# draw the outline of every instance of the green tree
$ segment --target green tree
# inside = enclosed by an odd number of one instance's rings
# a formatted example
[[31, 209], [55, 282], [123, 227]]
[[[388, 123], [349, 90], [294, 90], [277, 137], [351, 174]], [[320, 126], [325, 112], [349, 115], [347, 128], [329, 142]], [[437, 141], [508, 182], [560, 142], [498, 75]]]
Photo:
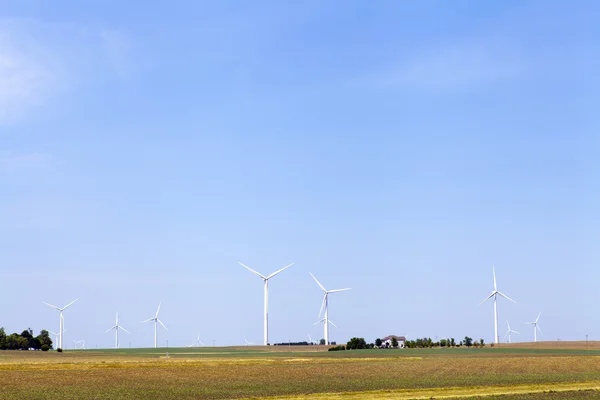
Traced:
[[471, 347], [473, 343], [473, 339], [467, 336], [466, 335], [463, 341], [465, 346], [470, 347]]
[[364, 338], [360, 338], [352, 337], [346, 346], [346, 349], [350, 350], [355, 349], [365, 349], [368, 347], [366, 342]]
[[484, 339], [482, 338], [480, 338], [479, 343], [481, 347], [484, 347], [485, 345]]
[[396, 338], [397, 337], [392, 337], [391, 344], [393, 348], [397, 348], [398, 346], [398, 342]]
[[379, 348], [379, 346], [380, 348], [382, 344], [382, 340], [379, 338], [378, 337], [375, 341], [375, 346]]
[[455, 347], [456, 345], [455, 339], [454, 338], [450, 338], [450, 345], [451, 347]]
[[320, 339], [319, 344], [321, 345], [325, 345], [326, 343], [325, 339], [323, 338], [324, 339]]

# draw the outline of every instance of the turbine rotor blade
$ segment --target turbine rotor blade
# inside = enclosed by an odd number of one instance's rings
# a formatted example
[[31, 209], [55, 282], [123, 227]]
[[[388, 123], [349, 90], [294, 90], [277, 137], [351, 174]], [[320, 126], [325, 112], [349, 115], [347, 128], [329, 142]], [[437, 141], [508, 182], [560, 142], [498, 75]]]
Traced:
[[266, 277], [254, 270], [240, 262], [237, 263], [239, 264], [250, 271], [251, 272], [263, 279], [264, 280], [269, 278]]
[[105, 331], [105, 333], [107, 333], [112, 330], [116, 328], [113, 326], [113, 327], [108, 329], [108, 330]]
[[497, 289], [496, 277], [495, 272], [495, 266], [493, 266], [493, 273], [494, 287], [495, 292]]
[[151, 318], [140, 322], [141, 323], [150, 322], [155, 320], [155, 318]]
[[326, 292], [328, 293], [333, 293], [345, 291], [353, 289], [351, 288], [345, 288], [344, 289], [340, 289], [330, 290]]
[[322, 290], [326, 292], [327, 291], [324, 287], [316, 278], [313, 274], [309, 272], [309, 273], [313, 278]]
[[339, 329], [337, 325], [335, 325], [331, 320], [327, 321], [333, 326], [334, 326], [334, 327]]
[[541, 334], [543, 335], [541, 328], [540, 329], [539, 325], [535, 324], [537, 325], [535, 325], [538, 330], [540, 333]]
[[326, 301], [327, 297], [327, 292], [326, 292], [323, 298], [323, 299], [320, 310], [318, 317], [320, 317], [322, 313], [325, 306]]
[[290, 263], [292, 264], [287, 265], [283, 268], [273, 273], [266, 277], [266, 279], [270, 279], [271, 278], [288, 268], [294, 264], [295, 263]]
[[41, 302], [43, 303], [60, 311], [62, 310], [60, 308], [56, 306], [43, 301]]
[[324, 322], [325, 320], [324, 318], [314, 323], [313, 326]]
[[116, 329], [120, 329], [124, 331], [129, 334], [131, 334], [130, 332], [121, 326], [117, 326], [119, 327]]
[[158, 306], [157, 313], [156, 311], [156, 316], [155, 316], [157, 319], [161, 305], [161, 301]]
[[80, 298], [78, 298], [74, 300], [62, 308], [62, 310], [64, 310], [70, 306], [78, 300]]
[[168, 329], [163, 323], [160, 319], [157, 319], [157, 320], [168, 332]]
[[537, 323], [538, 322], [541, 315], [541, 311], [538, 315], [538, 316], [535, 321]]
[[501, 296], [513, 302], [514, 303], [516, 303], [516, 301], [515, 301], [501, 292], [498, 291], [497, 293]]
[[519, 332], [513, 330], [510, 332], [517, 334], [521, 334]]
[[497, 293], [494, 291], [479, 304], [480, 305], [484, 303], [491, 298]]

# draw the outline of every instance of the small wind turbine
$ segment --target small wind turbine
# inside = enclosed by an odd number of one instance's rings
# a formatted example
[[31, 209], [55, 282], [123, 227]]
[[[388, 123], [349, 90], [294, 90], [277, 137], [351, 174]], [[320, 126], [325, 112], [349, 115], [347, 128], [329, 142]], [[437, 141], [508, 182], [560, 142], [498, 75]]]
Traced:
[[508, 320], [507, 322], [508, 330], [505, 336], [505, 338], [508, 337], [508, 343], [511, 343], [511, 335], [512, 333], [519, 334], [521, 334], [520, 333], [511, 329]]
[[118, 313], [117, 311], [116, 318], [116, 322], [114, 326], [104, 332], [106, 333], [114, 329], [116, 337], [115, 338], [115, 349], [119, 349], [119, 329], [120, 329], [129, 334], [131, 333], [128, 331], [123, 327], [119, 325], [118, 318]]
[[540, 312], [537, 317], [535, 321], [531, 322], [527, 322], [527, 324], [531, 324], [535, 326], [533, 327], [534, 333], [534, 342], [537, 342], [537, 333], [538, 329], [541, 335], [542, 333], [542, 332], [539, 326], [538, 322], [541, 315], [541, 312]]
[[85, 340], [80, 340], [78, 341], [74, 340], [75, 348], [76, 349], [85, 349]]
[[59, 348], [63, 349], [63, 334], [65, 330], [64, 329], [64, 317], [63, 312], [70, 306], [79, 299], [75, 299], [64, 307], [60, 308], [51, 304], [44, 302], [43, 303], [58, 310], [60, 314], [59, 331]]
[[312, 338], [311, 338], [310, 334], [308, 334], [309, 342], [307, 343], [312, 344], [313, 344]]
[[[55, 336], [55, 342], [58, 347], [59, 340], [60, 334], [61, 333], [57, 333], [52, 331], [47, 331], [51, 334]], [[69, 329], [64, 329], [63, 332], [65, 332]]]
[[157, 348], [157, 323], [160, 323], [168, 332], [168, 329], [158, 317], [159, 311], [161, 306], [160, 302], [155, 316], [146, 320], [139, 322], [141, 323], [150, 322], [154, 322], [154, 348]]
[[278, 274], [292, 265], [292, 263], [277, 271], [265, 277], [265, 276], [245, 265], [240, 262], [237, 262], [242, 266], [259, 277], [264, 280], [264, 346], [268, 345], [268, 284], [268, 280]]
[[497, 290], [496, 278], [495, 273], [495, 269], [493, 266], [494, 289], [492, 293], [485, 299], [479, 304], [481, 305], [489, 299], [493, 297], [494, 301], [494, 341], [497, 345], [499, 342], [498, 326], [497, 303], [497, 296], [499, 295], [515, 303], [516, 302], [504, 294]]
[[333, 322], [329, 320], [328, 313], [328, 296], [330, 293], [334, 293], [349, 290], [352, 288], [337, 289], [333, 290], [326, 290], [324, 286], [317, 280], [313, 274], [309, 272], [315, 281], [324, 292], [323, 300], [319, 314], [319, 318], [325, 310], [324, 318], [316, 323], [324, 322], [324, 332], [325, 342], [327, 345], [330, 344], [329, 339], [329, 324], [331, 324], [337, 328], [337, 327]]
[[204, 346], [203, 342], [200, 339], [200, 334], [198, 334], [197, 339], [191, 344], [186, 347], [199, 347], [200, 345]]
[[255, 344], [253, 343], [249, 341], [248, 341], [246, 337], [244, 337], [245, 342], [246, 346], [253, 345]]

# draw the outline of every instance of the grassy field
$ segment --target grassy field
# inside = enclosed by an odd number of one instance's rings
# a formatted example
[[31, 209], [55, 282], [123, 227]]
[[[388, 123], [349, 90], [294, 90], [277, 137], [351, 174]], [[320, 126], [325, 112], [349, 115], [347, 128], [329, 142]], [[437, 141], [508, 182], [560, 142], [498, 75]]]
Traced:
[[580, 346], [564, 342], [566, 346], [519, 346], [473, 349], [374, 350], [326, 352], [322, 346], [269, 348], [259, 347], [215, 348], [90, 350], [57, 352], [0, 351], [0, 398], [22, 399], [216, 399], [268, 397], [294, 399], [355, 399], [478, 398], [511, 400], [516, 399], [585, 399], [600, 398], [600, 362], [600, 346], [596, 343]]

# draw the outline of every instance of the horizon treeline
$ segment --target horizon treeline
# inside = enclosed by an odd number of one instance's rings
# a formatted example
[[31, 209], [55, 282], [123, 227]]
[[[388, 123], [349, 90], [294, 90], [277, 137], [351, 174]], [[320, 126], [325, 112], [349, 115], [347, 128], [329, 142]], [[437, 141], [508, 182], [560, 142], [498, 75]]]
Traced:
[[33, 332], [31, 328], [26, 329], [20, 334], [14, 333], [7, 335], [4, 328], [0, 326], [0, 350], [27, 350], [31, 349], [38, 350], [47, 351], [53, 348], [53, 343], [47, 330], [41, 330], [39, 335], [34, 337]]

